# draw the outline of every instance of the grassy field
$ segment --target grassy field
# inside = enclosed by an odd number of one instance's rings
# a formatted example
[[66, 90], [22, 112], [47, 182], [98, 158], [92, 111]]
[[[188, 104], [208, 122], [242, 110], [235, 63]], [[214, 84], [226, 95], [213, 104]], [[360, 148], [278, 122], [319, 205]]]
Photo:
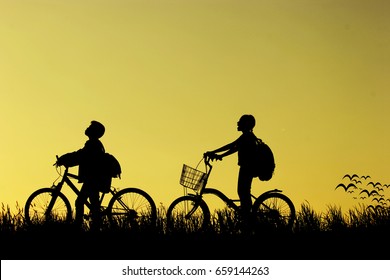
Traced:
[[23, 209], [18, 206], [15, 214], [8, 206], [2, 205], [0, 217], [1, 251], [1, 259], [274, 259], [278, 260], [287, 259], [389, 259], [383, 252], [389, 252], [390, 246], [387, 240], [390, 236], [390, 208], [381, 208], [375, 209], [362, 206], [350, 210], [343, 214], [340, 207], [329, 206], [327, 211], [319, 213], [312, 209], [308, 202], [297, 207], [297, 218], [292, 230], [286, 231], [276, 230], [266, 225], [249, 235], [240, 233], [238, 223], [228, 211], [222, 210], [214, 213], [210, 228], [206, 231], [188, 233], [182, 228], [172, 231], [166, 231], [165, 209], [161, 207], [158, 211], [157, 225], [151, 225], [146, 222], [137, 228], [112, 228], [105, 222], [101, 232], [93, 233], [87, 230], [76, 230], [70, 225], [58, 223], [42, 226], [27, 226], [24, 221]]

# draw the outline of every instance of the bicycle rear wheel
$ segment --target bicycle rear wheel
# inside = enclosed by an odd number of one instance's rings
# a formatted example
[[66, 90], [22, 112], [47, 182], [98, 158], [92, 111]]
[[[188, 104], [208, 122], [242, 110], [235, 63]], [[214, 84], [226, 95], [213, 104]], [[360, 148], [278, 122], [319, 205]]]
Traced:
[[291, 229], [296, 218], [296, 214], [294, 205], [290, 199], [285, 195], [278, 192], [271, 192], [262, 195], [256, 200], [253, 206], [253, 213], [255, 213], [256, 221], [261, 225], [266, 226], [270, 226], [277, 229]]
[[51, 222], [63, 223], [67, 223], [71, 222], [72, 218], [71, 206], [68, 199], [66, 198], [64, 194], [53, 189], [49, 188], [42, 188], [32, 193], [26, 202], [25, 207], [25, 220], [28, 225], [37, 224], [43, 224]]
[[200, 198], [193, 196], [182, 196], [173, 201], [169, 207], [167, 211], [167, 224], [168, 230], [181, 232], [183, 231], [187, 233], [196, 232], [202, 231], [208, 227], [210, 220], [210, 212], [208, 207], [206, 203]]
[[148, 226], [156, 224], [157, 216], [157, 211], [156, 206], [151, 196], [141, 189], [135, 188], [126, 188], [114, 194], [109, 203], [107, 209], [107, 214], [110, 224], [113, 226], [121, 228], [137, 228], [141, 226]]

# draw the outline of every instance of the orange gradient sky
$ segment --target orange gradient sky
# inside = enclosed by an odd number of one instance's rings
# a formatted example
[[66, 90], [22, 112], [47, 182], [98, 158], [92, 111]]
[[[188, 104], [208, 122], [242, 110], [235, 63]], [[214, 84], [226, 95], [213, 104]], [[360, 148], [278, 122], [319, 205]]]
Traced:
[[[370, 175], [374, 181], [389, 183], [388, 161], [390, 157], [389, 107], [390, 101], [390, 2], [383, 0], [364, 1], [258, 0], [111, 0], [57, 0], [0, 0], [0, 126], [1, 130], [0, 161], [0, 202], [11, 207], [17, 203], [23, 207], [28, 196], [38, 188], [50, 186], [58, 176], [54, 167], [55, 156], [81, 148], [86, 140], [83, 132], [92, 120], [98, 120], [106, 126], [106, 133], [102, 139], [107, 151], [117, 156], [123, 168], [122, 180], [113, 179], [116, 187], [138, 187], [148, 192], [159, 206], [167, 207], [177, 197], [183, 194], [179, 179], [183, 162], [195, 167], [205, 151], [217, 148], [237, 138], [236, 122], [242, 114], [252, 114], [258, 119], [254, 132], [274, 149], [277, 167], [274, 177], [270, 182], [253, 181], [253, 193], [257, 194], [272, 188], [280, 188], [291, 198], [297, 207], [308, 201], [315, 211], [325, 211], [330, 204], [346, 210], [362, 202], [336, 188], [345, 174]], [[215, 164], [209, 183], [229, 195], [236, 198], [237, 156], [233, 155]]]

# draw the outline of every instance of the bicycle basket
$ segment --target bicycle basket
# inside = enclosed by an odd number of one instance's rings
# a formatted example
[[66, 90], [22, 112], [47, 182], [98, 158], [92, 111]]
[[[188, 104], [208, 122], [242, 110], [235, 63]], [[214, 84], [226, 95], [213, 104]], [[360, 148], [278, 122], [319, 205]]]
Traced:
[[193, 168], [185, 164], [183, 164], [183, 166], [180, 180], [180, 184], [185, 187], [193, 190], [197, 192], [199, 190], [205, 185], [207, 178], [207, 174], [199, 170]]

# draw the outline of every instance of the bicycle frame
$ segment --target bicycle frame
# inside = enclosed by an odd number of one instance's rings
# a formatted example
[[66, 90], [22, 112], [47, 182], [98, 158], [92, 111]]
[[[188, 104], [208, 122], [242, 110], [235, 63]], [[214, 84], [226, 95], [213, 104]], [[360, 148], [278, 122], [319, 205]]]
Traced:
[[[62, 189], [65, 183], [69, 186], [72, 191], [78, 196], [80, 193], [80, 191], [71, 180], [70, 178], [77, 179], [78, 179], [78, 176], [69, 172], [69, 167], [65, 167], [65, 170], [62, 176], [62, 178], [60, 182], [56, 185], [53, 184], [52, 188], [56, 190], [58, 193], [61, 192]], [[50, 212], [51, 211], [56, 199], [56, 197], [53, 198], [55, 199], [52, 199], [47, 210]], [[85, 204], [90, 210], [90, 204], [87, 200], [85, 203]]]
[[[200, 202], [203, 198], [203, 194], [209, 194], [214, 195], [221, 199], [224, 203], [225, 202], [228, 207], [233, 209], [236, 211], [240, 210], [239, 209], [239, 205], [235, 202], [240, 202], [240, 199], [231, 199], [228, 197], [221, 191], [217, 189], [213, 188], [208, 188], [206, 187], [208, 182], [207, 182], [213, 166], [210, 164], [210, 160], [211, 159], [206, 156], [203, 157], [204, 164], [205, 162], [207, 178], [203, 187], [200, 191], [199, 194], [190, 194], [190, 196], [194, 196], [198, 198], [199, 199], [199, 203], [195, 203], [192, 210], [190, 211], [189, 212], [187, 216], [191, 216], [196, 210], [199, 206]], [[257, 197], [252, 194], [251, 193], [251, 197], [255, 200], [256, 200], [265, 196], [270, 193], [274, 193], [276, 192], [281, 193], [282, 191], [278, 189], [275, 189], [264, 192], [261, 195]]]
[[65, 183], [73, 190], [76, 195], [79, 195], [80, 191], [79, 190], [73, 183], [69, 178], [78, 179], [78, 176], [69, 172], [68, 169], [68, 167], [66, 167], [64, 172], [62, 176], [62, 180], [56, 185], [53, 185], [53, 189], [54, 188], [60, 192], [61, 191], [64, 184]]
[[222, 191], [212, 188], [206, 188], [205, 190], [204, 188], [203, 194], [209, 194], [214, 195], [221, 199], [222, 201], [226, 203], [227, 206], [236, 210], [240, 209], [239, 208], [239, 204], [238, 206], [235, 202], [239, 202], [239, 199], [231, 199], [226, 196]]
[[[69, 172], [69, 167], [65, 167], [65, 170], [62, 176], [62, 180], [56, 185], [53, 185], [52, 188], [56, 189], [60, 193], [65, 182], [68, 185], [77, 196], [80, 194], [80, 191], [71, 180], [70, 178], [76, 179], [80, 178], [78, 176], [74, 174]], [[104, 215], [107, 208], [106, 206], [102, 206], [102, 203], [106, 193], [102, 193], [99, 199], [99, 203], [101, 210], [102, 215]], [[118, 202], [122, 207], [128, 211], [132, 210], [120, 199], [119, 198]], [[111, 186], [109, 192], [113, 197], [117, 192], [117, 190], [113, 187]], [[50, 203], [47, 211], [51, 211], [56, 199], [56, 196]], [[89, 208], [87, 209], [91, 209], [91, 205], [89, 201], [87, 200], [83, 203]]]
[[[74, 174], [69, 172], [69, 167], [65, 167], [65, 170], [62, 176], [62, 178], [60, 182], [56, 185], [53, 184], [52, 188], [56, 190], [58, 193], [61, 192], [63, 185], [66, 183], [74, 193], [78, 196], [80, 193], [80, 191], [71, 180], [70, 178], [74, 179], [78, 179], [79, 177], [78, 176]], [[50, 212], [55, 202], [56, 198], [57, 197], [54, 197], [51, 201], [47, 210]], [[102, 193], [99, 199], [99, 202], [100, 206], [103, 201], [105, 194], [106, 193]], [[113, 195], [117, 193], [115, 189], [112, 186], [109, 192]], [[91, 205], [89, 201], [87, 199], [84, 204], [90, 209], [91, 209]], [[126, 204], [121, 201], [118, 201], [123, 207], [128, 208]], [[102, 206], [101, 205], [102, 211], [103, 212], [104, 211], [106, 207]]]

